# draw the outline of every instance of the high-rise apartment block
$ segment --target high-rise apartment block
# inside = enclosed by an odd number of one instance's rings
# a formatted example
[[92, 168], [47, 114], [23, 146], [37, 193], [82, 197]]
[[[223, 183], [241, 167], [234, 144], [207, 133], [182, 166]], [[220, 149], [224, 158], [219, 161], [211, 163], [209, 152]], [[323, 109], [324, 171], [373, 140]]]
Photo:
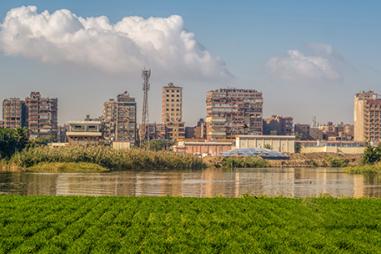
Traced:
[[354, 140], [360, 142], [368, 142], [377, 143], [381, 142], [381, 98], [379, 98], [379, 95], [372, 91], [365, 92], [357, 93], [354, 99]]
[[104, 103], [104, 107], [102, 119], [104, 124], [104, 137], [107, 142], [111, 142], [115, 141], [120, 142], [128, 142], [135, 143], [137, 138], [136, 103], [135, 98], [131, 97], [127, 91], [122, 94], [118, 95], [116, 100], [112, 99]]
[[50, 140], [56, 140], [57, 136], [58, 126], [57, 114], [58, 106], [58, 98], [43, 98], [39, 92], [32, 92], [29, 97], [25, 98], [25, 102], [27, 109], [27, 120], [30, 138], [35, 138], [39, 137], [46, 138]]
[[265, 135], [293, 135], [293, 118], [291, 117], [285, 117], [278, 115], [272, 115], [271, 117], [264, 119], [263, 131]]
[[8, 99], [4, 99], [3, 102], [3, 127], [6, 128], [21, 128], [26, 127], [27, 123], [27, 111], [26, 106], [24, 101], [19, 99], [20, 98], [10, 98]]
[[162, 123], [164, 127], [165, 135], [164, 135], [166, 139], [170, 139], [174, 140], [179, 139], [183, 139], [185, 135], [184, 123], [182, 120], [182, 98], [183, 96], [182, 91], [182, 87], [176, 86], [172, 83], [170, 83], [162, 88], [162, 113], [161, 117], [162, 119]]
[[207, 106], [207, 115], [206, 119], [207, 127], [207, 137], [209, 140], [234, 139], [236, 135], [246, 134], [259, 135], [263, 134], [263, 100], [262, 93], [252, 89], [219, 89], [210, 91], [207, 94], [206, 102]]

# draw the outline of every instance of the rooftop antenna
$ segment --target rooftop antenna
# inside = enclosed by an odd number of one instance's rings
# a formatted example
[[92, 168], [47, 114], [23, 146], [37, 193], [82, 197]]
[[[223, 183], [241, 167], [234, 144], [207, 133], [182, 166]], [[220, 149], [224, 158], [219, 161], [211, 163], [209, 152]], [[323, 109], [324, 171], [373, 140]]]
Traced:
[[147, 125], [149, 121], [148, 102], [148, 93], [150, 86], [149, 80], [151, 75], [151, 69], [147, 70], [144, 68], [142, 72], [143, 84], [144, 97], [143, 100], [142, 119], [142, 123], [140, 133], [140, 145], [148, 138], [149, 140], [149, 132], [147, 136]]

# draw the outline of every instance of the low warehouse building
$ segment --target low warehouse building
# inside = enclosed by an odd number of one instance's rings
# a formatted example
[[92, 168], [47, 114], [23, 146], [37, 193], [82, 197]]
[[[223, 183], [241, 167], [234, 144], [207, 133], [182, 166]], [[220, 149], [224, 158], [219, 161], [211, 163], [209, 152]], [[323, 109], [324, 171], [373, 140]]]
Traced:
[[224, 152], [231, 150], [234, 146], [232, 141], [222, 142], [210, 142], [190, 141], [179, 141], [177, 145], [173, 147], [173, 151], [180, 153], [184, 153], [203, 156], [219, 156]]
[[267, 135], [240, 135], [236, 137], [236, 148], [266, 148], [275, 151], [283, 153], [295, 153], [295, 136], [289, 136]]

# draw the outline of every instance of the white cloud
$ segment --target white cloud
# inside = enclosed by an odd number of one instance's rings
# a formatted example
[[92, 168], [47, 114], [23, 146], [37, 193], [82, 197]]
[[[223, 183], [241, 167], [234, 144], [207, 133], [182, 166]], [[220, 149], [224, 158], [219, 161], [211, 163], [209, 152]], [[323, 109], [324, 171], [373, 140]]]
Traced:
[[107, 17], [80, 17], [65, 9], [58, 10], [52, 13], [45, 11], [39, 13], [36, 6], [25, 6], [9, 10], [1, 25], [0, 36], [0, 50], [9, 55], [17, 55], [40, 60], [44, 62], [65, 62], [94, 67], [109, 72], [134, 72], [139, 71], [144, 67], [149, 67], [153, 69], [153, 73], [159, 73], [170, 78], [177, 76], [193, 79], [225, 79], [231, 76], [222, 60], [213, 56], [206, 50], [201, 47], [195, 38], [194, 34], [185, 30], [182, 17], [174, 15], [166, 18], [158, 18], [152, 17], [146, 19], [134, 16], [126, 17], [114, 24], [110, 23]]
[[273, 74], [282, 78], [289, 79], [324, 79], [335, 80], [341, 77], [336, 70], [333, 62], [333, 50], [330, 45], [322, 44], [311, 44], [310, 47], [314, 52], [315, 50], [315, 55], [306, 56], [298, 50], [289, 50], [287, 56], [279, 57], [274, 57], [269, 60], [267, 64]]

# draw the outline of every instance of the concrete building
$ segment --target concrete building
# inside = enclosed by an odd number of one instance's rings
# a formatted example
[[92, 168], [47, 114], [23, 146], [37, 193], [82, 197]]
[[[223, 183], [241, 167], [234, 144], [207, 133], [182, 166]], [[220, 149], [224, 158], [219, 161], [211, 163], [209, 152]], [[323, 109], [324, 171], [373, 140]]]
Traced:
[[182, 139], [185, 137], [185, 132], [184, 123], [182, 120], [182, 100], [183, 96], [182, 91], [182, 87], [176, 86], [172, 83], [170, 83], [162, 88], [162, 109], [161, 118], [164, 129], [165, 138], [173, 140]]
[[58, 98], [43, 98], [39, 92], [31, 92], [30, 96], [25, 99], [25, 102], [27, 110], [27, 124], [29, 131], [30, 138], [46, 138], [54, 142], [57, 138], [58, 126], [58, 113], [57, 115], [58, 107]]
[[179, 141], [176, 146], [173, 146], [173, 151], [179, 153], [184, 153], [196, 155], [204, 157], [205, 156], [219, 156], [224, 152], [231, 150], [234, 146], [233, 141], [222, 142], [220, 141], [216, 142], [200, 141]]
[[272, 115], [272, 116], [265, 119], [264, 118], [263, 125], [263, 134], [266, 135], [293, 135], [293, 118], [291, 117], [285, 117], [278, 115]]
[[379, 97], [379, 95], [372, 91], [365, 92], [357, 93], [354, 99], [354, 140], [360, 142], [370, 142], [376, 144], [381, 141], [381, 100]]
[[304, 140], [309, 140], [311, 138], [310, 135], [310, 125], [308, 124], [295, 124], [294, 129], [294, 133], [297, 139]]
[[23, 128], [27, 126], [27, 112], [26, 105], [24, 101], [18, 98], [10, 98], [8, 99], [4, 99], [3, 102], [2, 112], [3, 118], [3, 127], [6, 128]]
[[363, 154], [365, 149], [366, 149], [366, 143], [362, 142], [346, 141], [322, 141], [319, 140], [315, 141], [300, 141], [296, 142], [300, 145], [300, 153], [332, 153], [353, 154]]
[[218, 89], [216, 90], [208, 91], [206, 100], [207, 110], [206, 125], [207, 123], [207, 140], [215, 140], [234, 139], [236, 135], [246, 134], [261, 135], [263, 132], [263, 102], [262, 93], [252, 89]]
[[85, 145], [95, 145], [100, 144], [103, 140], [102, 130], [101, 127], [102, 123], [99, 121], [73, 121], [68, 123], [68, 129], [66, 133], [68, 143], [72, 145], [74, 144]]
[[104, 133], [105, 139], [108, 143], [117, 142], [129, 142], [133, 144], [137, 141], [137, 118], [136, 103], [135, 98], [131, 97], [127, 91], [123, 93], [118, 95], [116, 100], [112, 99], [104, 103], [104, 108], [102, 118], [104, 125]]
[[283, 153], [295, 153], [295, 136], [288, 136], [268, 135], [238, 135], [235, 142], [236, 148], [266, 148]]

